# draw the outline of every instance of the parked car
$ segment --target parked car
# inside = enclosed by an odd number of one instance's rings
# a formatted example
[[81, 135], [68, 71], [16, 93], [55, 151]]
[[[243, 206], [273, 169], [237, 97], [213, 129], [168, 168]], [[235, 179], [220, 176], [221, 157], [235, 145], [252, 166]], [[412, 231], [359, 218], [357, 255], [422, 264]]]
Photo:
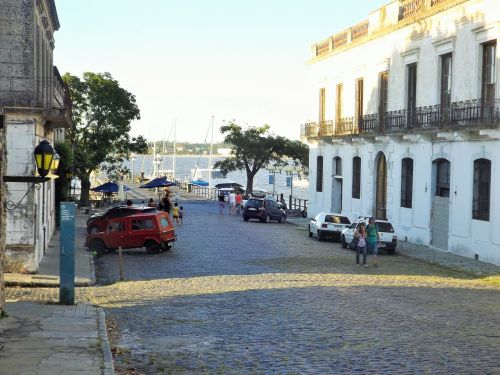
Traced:
[[[386, 250], [388, 254], [394, 254], [396, 250], [397, 244], [397, 237], [394, 229], [392, 225], [389, 221], [381, 220], [375, 220], [375, 224], [377, 225], [379, 232], [380, 236], [380, 240], [379, 249]], [[350, 226], [342, 231], [341, 240], [342, 246], [345, 248], [350, 247], [350, 244], [354, 236], [354, 232], [359, 226], [362, 222], [368, 224], [368, 218], [359, 218], [353, 222]]]
[[162, 250], [167, 250], [172, 247], [176, 239], [173, 224], [169, 216], [166, 212], [139, 212], [126, 216], [108, 220], [105, 230], [97, 233], [91, 233], [87, 234], [86, 243], [90, 251], [101, 254], [108, 250], [116, 249], [121, 246], [124, 249], [145, 247], [148, 253], [156, 253]]
[[255, 197], [251, 196], [247, 201], [243, 209], [243, 217], [244, 221], [249, 221], [249, 219], [257, 219], [263, 222], [268, 222], [271, 220], [275, 220], [283, 224], [286, 220], [286, 213], [282, 208], [281, 204], [273, 199], [267, 199], [259, 197]]
[[153, 213], [157, 212], [157, 209], [153, 207], [133, 206], [120, 205], [112, 208], [105, 212], [96, 213], [90, 217], [87, 221], [87, 233], [97, 233], [106, 230], [107, 225], [109, 220], [120, 217], [123, 217], [141, 212], [148, 213]]
[[334, 238], [332, 239], [340, 240], [342, 231], [351, 224], [351, 223], [348, 217], [343, 215], [334, 213], [321, 212], [311, 219], [309, 226], [309, 237], [316, 235], [319, 241], [327, 237]]

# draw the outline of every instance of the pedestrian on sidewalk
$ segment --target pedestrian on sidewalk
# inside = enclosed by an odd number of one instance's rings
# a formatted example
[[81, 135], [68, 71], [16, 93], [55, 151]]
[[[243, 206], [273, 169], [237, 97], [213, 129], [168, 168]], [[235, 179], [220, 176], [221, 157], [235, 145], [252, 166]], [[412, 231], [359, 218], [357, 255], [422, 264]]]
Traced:
[[379, 232], [378, 227], [375, 223], [374, 217], [370, 217], [369, 220], [368, 225], [366, 228], [367, 238], [366, 236], [367, 249], [368, 253], [374, 255], [373, 262], [375, 267], [378, 267], [378, 257], [377, 259], [378, 251], [378, 245], [380, 242], [380, 236]]
[[226, 206], [224, 194], [221, 192], [219, 192], [218, 199], [219, 208], [219, 212], [220, 216], [224, 216], [225, 204]]
[[356, 249], [356, 266], [360, 266], [360, 255], [362, 252], [363, 256], [363, 266], [367, 267], [367, 252], [366, 239], [367, 235], [366, 230], [366, 225], [365, 223], [361, 223], [359, 227], [356, 230], [354, 234], [354, 238], [357, 239]]
[[182, 224], [183, 221], [183, 217], [184, 211], [183, 206], [180, 206], [179, 213], [179, 219]]

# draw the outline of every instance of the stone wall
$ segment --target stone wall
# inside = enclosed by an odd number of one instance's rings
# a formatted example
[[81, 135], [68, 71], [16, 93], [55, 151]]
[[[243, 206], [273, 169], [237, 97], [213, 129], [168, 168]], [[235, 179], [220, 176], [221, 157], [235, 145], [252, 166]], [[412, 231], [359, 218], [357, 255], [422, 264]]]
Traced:
[[5, 188], [5, 184], [3, 183], [3, 179], [5, 164], [5, 148], [4, 127], [3, 116], [0, 116], [0, 318], [3, 312], [5, 299], [4, 298], [4, 277], [3, 273], [4, 263], [5, 246], [6, 228], [4, 207], [5, 195], [6, 193]]

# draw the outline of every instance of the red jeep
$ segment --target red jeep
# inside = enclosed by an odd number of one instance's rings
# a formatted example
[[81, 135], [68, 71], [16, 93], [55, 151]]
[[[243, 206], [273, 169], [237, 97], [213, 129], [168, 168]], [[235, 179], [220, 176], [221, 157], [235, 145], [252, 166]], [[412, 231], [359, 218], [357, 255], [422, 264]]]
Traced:
[[146, 247], [147, 253], [157, 253], [163, 250], [167, 250], [171, 248], [175, 241], [174, 227], [171, 219], [167, 213], [155, 211], [155, 213], [137, 213], [129, 216], [117, 218], [109, 220], [105, 231], [91, 234], [87, 234], [86, 243], [90, 251], [102, 254], [107, 250], [117, 249], [121, 245], [122, 249]]

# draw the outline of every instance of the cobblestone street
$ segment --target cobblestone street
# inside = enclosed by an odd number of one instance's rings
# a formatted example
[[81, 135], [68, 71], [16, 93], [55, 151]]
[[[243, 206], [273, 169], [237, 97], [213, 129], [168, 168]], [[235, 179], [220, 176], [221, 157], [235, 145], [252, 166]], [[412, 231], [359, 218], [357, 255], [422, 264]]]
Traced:
[[[117, 254], [109, 253], [97, 260], [97, 278], [101, 286], [78, 289], [77, 299], [104, 306], [108, 320], [117, 373], [228, 374], [451, 373], [456, 374], [492, 374], [500, 372], [500, 288], [497, 277], [477, 277], [400, 256], [380, 256], [380, 268], [354, 266], [354, 253], [333, 242], [319, 242], [308, 237], [304, 229], [290, 224], [243, 222], [242, 217], [219, 216], [215, 202], [185, 202], [185, 222], [177, 225], [178, 241], [172, 251], [148, 256], [143, 250], [124, 253], [126, 282], [118, 282]], [[40, 288], [36, 289], [9, 288], [8, 298], [24, 300], [57, 300], [57, 289]]]

